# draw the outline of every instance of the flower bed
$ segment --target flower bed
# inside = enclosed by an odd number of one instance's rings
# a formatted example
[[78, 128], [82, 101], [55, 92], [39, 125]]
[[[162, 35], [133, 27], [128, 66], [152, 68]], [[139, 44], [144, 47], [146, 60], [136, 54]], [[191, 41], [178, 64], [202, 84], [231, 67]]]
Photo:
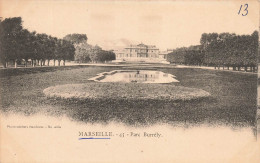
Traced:
[[181, 86], [177, 86], [164, 84], [152, 84], [130, 83], [88, 83], [86, 84], [74, 84], [60, 85], [54, 86], [44, 89], [44, 94], [48, 97], [55, 97], [68, 99], [69, 98], [92, 99], [106, 98], [113, 99], [150, 99], [173, 100], [187, 100], [210, 96], [211, 94], [201, 89], [191, 88]]

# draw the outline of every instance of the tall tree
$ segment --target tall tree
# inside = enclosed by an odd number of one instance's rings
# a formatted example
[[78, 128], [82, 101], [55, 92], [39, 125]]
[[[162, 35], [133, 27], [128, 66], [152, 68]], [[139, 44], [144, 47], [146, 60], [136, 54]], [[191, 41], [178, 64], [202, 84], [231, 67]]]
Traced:
[[15, 62], [15, 66], [17, 64], [17, 60], [20, 56], [19, 48], [20, 49], [19, 41], [18, 41], [20, 33], [22, 29], [22, 21], [21, 17], [15, 17], [13, 18], [7, 18], [1, 22], [1, 28], [0, 32], [1, 32], [0, 40], [1, 50], [0, 55], [0, 59], [4, 66], [5, 67], [6, 67], [6, 63], [10, 60], [12, 60]]
[[72, 42], [73, 44], [77, 44], [85, 42], [87, 42], [87, 38], [88, 39], [86, 34], [69, 34], [67, 35], [63, 38], [64, 40]]
[[90, 52], [93, 47], [92, 45], [85, 43], [80, 43], [82, 44], [78, 44], [74, 47], [76, 48], [75, 55], [75, 60], [79, 62], [80, 63], [90, 62], [91, 61], [90, 56]]
[[47, 43], [47, 50], [45, 55], [47, 62], [47, 66], [49, 66], [50, 60], [55, 58], [55, 50], [56, 46], [57, 38], [50, 36], [48, 36], [48, 39], [46, 45]]
[[63, 66], [65, 66], [65, 61], [68, 60], [74, 60], [75, 50], [75, 49], [72, 43], [68, 41], [64, 40], [63, 39], [62, 49], [62, 53], [61, 57], [63, 61]]
[[25, 67], [27, 67], [28, 60], [31, 58], [32, 58], [33, 53], [32, 46], [31, 34], [27, 29], [23, 29], [20, 34], [20, 45], [21, 45], [20, 49], [21, 55], [21, 59], [24, 59], [25, 63]]

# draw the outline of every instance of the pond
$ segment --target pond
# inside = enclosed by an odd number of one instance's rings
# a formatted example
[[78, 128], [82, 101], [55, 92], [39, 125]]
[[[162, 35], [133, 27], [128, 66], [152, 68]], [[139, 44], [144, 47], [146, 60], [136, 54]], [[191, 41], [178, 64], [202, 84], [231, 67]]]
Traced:
[[98, 74], [96, 75], [98, 76], [89, 79], [87, 80], [92, 80], [98, 82], [114, 82], [133, 83], [167, 83], [178, 82], [180, 81], [176, 80], [174, 75], [166, 73], [160, 71], [140, 70], [114, 70], [116, 71], [105, 72]]

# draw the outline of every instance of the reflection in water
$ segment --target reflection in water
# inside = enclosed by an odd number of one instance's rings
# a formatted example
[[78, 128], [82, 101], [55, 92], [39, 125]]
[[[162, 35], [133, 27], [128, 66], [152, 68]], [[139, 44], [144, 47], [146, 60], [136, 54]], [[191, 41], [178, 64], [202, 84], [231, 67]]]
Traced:
[[99, 74], [95, 77], [88, 80], [92, 80], [100, 82], [124, 82], [128, 83], [132, 82], [141, 83], [163, 83], [180, 82], [174, 78], [175, 76], [171, 74], [164, 73], [160, 71], [156, 71], [140, 70], [128, 70], [130, 71], [124, 70], [117, 70], [115, 71], [107, 72]]

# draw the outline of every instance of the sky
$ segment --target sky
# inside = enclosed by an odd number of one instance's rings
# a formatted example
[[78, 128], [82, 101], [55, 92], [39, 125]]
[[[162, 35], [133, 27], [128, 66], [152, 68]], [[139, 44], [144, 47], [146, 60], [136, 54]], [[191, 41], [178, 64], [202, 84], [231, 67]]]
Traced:
[[[98, 1], [94, 1], [78, 0], [74, 1], [68, 0], [57, 0], [53, 1], [49, 0], [0, 0], [0, 16], [4, 18], [21, 16], [23, 20], [23, 25], [26, 29], [40, 33], [44, 33], [61, 38], [67, 34], [76, 33], [86, 34], [88, 38], [88, 43], [95, 45], [96, 44], [100, 45], [103, 49], [118, 49], [133, 44], [143, 43], [150, 45], [155, 45], [162, 50], [169, 48], [174, 48], [193, 45], [198, 45], [202, 33], [223, 32], [229, 32], [239, 34], [250, 34], [259, 28], [259, 3], [257, 0], [253, 1], [198, 1], [191, 0], [181, 1], [174, 1], [166, 0], [162, 1], [150, 0], [136, 1], [138, 0]], [[240, 15], [245, 12], [243, 7], [240, 14], [238, 14], [241, 5], [248, 4], [248, 14], [245, 16]]]

